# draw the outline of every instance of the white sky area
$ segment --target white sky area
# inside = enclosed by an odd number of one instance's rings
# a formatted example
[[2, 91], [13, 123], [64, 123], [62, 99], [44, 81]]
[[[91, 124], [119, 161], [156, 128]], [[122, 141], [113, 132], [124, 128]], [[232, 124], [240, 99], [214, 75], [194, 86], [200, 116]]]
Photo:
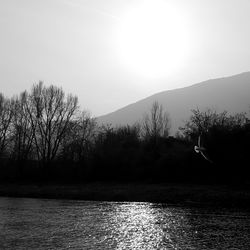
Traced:
[[87, 109], [95, 116], [105, 114], [158, 92], [187, 86], [204, 80], [236, 74], [250, 70], [250, 0], [244, 0], [147, 0], [105, 0], [0, 0], [0, 91], [7, 96], [18, 94], [25, 89], [29, 90], [33, 84], [41, 80], [47, 85], [52, 84], [63, 87], [66, 93], [71, 93], [77, 95], [82, 109]]

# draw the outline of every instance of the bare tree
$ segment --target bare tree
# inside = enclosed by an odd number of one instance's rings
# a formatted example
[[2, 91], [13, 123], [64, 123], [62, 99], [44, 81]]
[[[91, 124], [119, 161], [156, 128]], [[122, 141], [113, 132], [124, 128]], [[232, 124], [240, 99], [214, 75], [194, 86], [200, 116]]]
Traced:
[[34, 140], [35, 130], [33, 126], [32, 127], [32, 122], [29, 115], [27, 107], [28, 107], [28, 94], [25, 90], [25, 92], [21, 93], [19, 97], [15, 99], [14, 105], [13, 123], [12, 121], [13, 127], [13, 133], [12, 131], [13, 139], [13, 153], [14, 157], [18, 162], [22, 164], [23, 162], [27, 160], [30, 155], [30, 154]]
[[165, 110], [164, 112], [162, 105], [160, 104], [156, 101], [152, 105], [150, 113], [145, 115], [142, 124], [142, 133], [144, 138], [146, 138], [167, 137], [169, 135], [170, 125], [170, 121], [169, 116]]
[[228, 129], [232, 128], [236, 126], [242, 126], [246, 123], [247, 119], [245, 113], [240, 113], [233, 115], [229, 115], [226, 111], [219, 113], [209, 108], [204, 111], [202, 111], [197, 108], [198, 109], [195, 109], [191, 110], [192, 114], [189, 120], [185, 123], [184, 127], [179, 128], [185, 136], [192, 138], [192, 137], [196, 137], [200, 134], [204, 134], [208, 132], [211, 127], [215, 126], [220, 126]]
[[32, 126], [35, 131], [34, 140], [35, 145], [37, 154], [37, 158], [42, 162], [43, 166], [47, 166], [51, 161], [55, 159], [62, 141], [71, 123], [72, 118], [74, 117], [78, 109], [78, 98], [71, 95], [66, 96], [62, 89], [52, 85], [46, 88], [41, 81], [39, 84], [33, 86], [29, 99], [26, 106]]
[[85, 158], [86, 158], [91, 146], [94, 142], [94, 140], [97, 130], [97, 124], [96, 119], [91, 117], [89, 113], [85, 111], [82, 111], [75, 121], [72, 122], [71, 129], [67, 131], [67, 134], [64, 139], [63, 144], [63, 153], [64, 157], [67, 157], [75, 161], [81, 161]]
[[9, 141], [10, 142], [9, 137], [10, 139], [11, 131], [11, 123], [13, 116], [13, 108], [12, 103], [13, 105], [13, 100], [6, 98], [0, 92], [0, 157], [6, 152], [6, 148]]

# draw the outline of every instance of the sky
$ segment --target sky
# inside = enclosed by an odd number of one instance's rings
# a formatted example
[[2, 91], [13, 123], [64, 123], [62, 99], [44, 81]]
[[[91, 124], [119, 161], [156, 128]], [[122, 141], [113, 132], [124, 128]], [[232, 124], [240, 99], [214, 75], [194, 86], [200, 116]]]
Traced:
[[29, 90], [33, 84], [43, 80], [46, 86], [52, 84], [62, 87], [66, 93], [71, 93], [78, 96], [81, 108], [88, 110], [95, 116], [106, 114], [158, 92], [187, 86], [209, 79], [233, 75], [250, 70], [250, 0], [244, 0], [146, 0], [8, 0], [0, 0], [0, 91], [9, 97], [18, 94], [24, 90]]

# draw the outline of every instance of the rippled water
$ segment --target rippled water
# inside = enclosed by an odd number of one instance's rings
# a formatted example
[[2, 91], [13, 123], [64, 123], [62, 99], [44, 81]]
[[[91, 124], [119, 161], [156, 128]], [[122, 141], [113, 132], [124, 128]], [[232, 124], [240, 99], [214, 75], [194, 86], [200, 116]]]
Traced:
[[30, 199], [16, 198], [0, 198], [0, 249], [65, 249], [69, 248], [74, 249], [250, 249], [250, 213], [242, 211], [201, 208], [189, 208], [185, 207], [169, 206], [161, 204], [126, 202], [94, 202], [63, 200]]

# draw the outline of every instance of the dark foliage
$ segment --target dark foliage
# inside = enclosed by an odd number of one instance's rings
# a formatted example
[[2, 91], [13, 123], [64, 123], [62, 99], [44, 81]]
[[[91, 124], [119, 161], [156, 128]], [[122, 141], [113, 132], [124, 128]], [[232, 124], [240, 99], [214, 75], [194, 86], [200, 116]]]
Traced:
[[[30, 93], [24, 92], [17, 98], [9, 99], [0, 94], [0, 180], [5, 181], [23, 181], [42, 182], [46, 181], [57, 182], [75, 182], [103, 180], [108, 181], [140, 181], [149, 180], [155, 182], [177, 182], [206, 183], [210, 182], [223, 183], [236, 183], [249, 182], [250, 162], [248, 155], [250, 151], [250, 124], [245, 114], [228, 115], [227, 112], [218, 113], [210, 110], [203, 111], [193, 110], [192, 115], [176, 137], [169, 136], [169, 117], [163, 110], [160, 104], [154, 103], [149, 114], [145, 116], [142, 124], [113, 128], [109, 126], [98, 126], [95, 119], [86, 112], [80, 112], [77, 103], [77, 98], [70, 95], [66, 98], [63, 90], [54, 86], [46, 87], [41, 83], [33, 86]], [[195, 154], [194, 147], [200, 138], [212, 162], [207, 161], [201, 154]]]

